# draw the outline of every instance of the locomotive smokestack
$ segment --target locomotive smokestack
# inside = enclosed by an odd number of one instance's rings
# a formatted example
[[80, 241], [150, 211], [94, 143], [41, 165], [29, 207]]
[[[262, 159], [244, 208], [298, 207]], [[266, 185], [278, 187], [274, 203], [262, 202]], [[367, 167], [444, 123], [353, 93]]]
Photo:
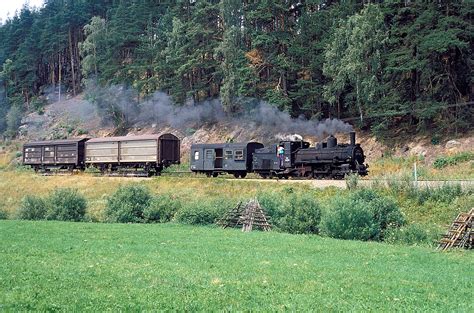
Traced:
[[356, 133], [353, 131], [349, 133], [350, 137], [350, 145], [356, 145]]

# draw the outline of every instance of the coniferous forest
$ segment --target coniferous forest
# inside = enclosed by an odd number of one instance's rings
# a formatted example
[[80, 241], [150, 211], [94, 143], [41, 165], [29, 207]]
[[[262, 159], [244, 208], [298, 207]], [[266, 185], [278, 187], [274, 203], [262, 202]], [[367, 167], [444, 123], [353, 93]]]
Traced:
[[227, 114], [238, 114], [248, 98], [264, 100], [295, 117], [304, 116], [309, 119], [340, 118], [382, 137], [394, 133], [427, 133], [438, 136], [472, 130], [473, 106], [473, 29], [474, 4], [470, 1], [392, 1], [270, 0], [256, 1], [234, 0], [184, 1], [132, 0], [47, 0], [39, 11], [24, 7], [0, 26], [0, 133], [14, 137], [25, 113], [41, 109], [44, 104], [44, 95], [50, 92], [76, 95], [82, 92], [88, 83], [106, 86], [119, 84], [135, 90], [138, 99], [144, 99], [158, 90], [169, 94], [177, 105], [219, 98]]

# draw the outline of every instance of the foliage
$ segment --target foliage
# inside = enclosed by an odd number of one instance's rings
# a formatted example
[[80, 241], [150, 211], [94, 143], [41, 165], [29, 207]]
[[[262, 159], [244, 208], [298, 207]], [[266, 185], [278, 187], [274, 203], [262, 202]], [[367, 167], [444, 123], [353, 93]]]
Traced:
[[8, 219], [9, 216], [7, 211], [0, 207], [0, 220], [3, 220]]
[[389, 198], [384, 197], [372, 190], [366, 189], [362, 189], [344, 197], [338, 198], [333, 202], [331, 207], [322, 215], [321, 226], [322, 232], [331, 237], [343, 239], [370, 240], [384, 240], [385, 234], [387, 229], [400, 227], [405, 223], [405, 219], [396, 203]]
[[415, 194], [419, 203], [422, 204], [428, 201], [433, 201], [437, 202], [446, 203], [446, 204], [451, 202], [455, 199], [463, 195], [464, 193], [461, 187], [462, 186], [458, 184], [452, 185], [446, 184], [442, 186], [437, 188], [425, 188], [417, 190]]
[[19, 219], [30, 220], [41, 220], [46, 218], [47, 210], [47, 205], [43, 198], [36, 196], [32, 195], [28, 195], [24, 197], [21, 202], [21, 205], [17, 211], [17, 216]]
[[319, 224], [321, 216], [321, 208], [319, 204], [312, 195], [299, 192], [297, 194], [292, 188], [288, 188], [282, 193], [271, 192], [267, 193], [260, 193], [258, 197], [260, 203], [266, 212], [271, 218], [271, 223], [278, 229], [285, 232], [294, 233], [319, 233]]
[[348, 174], [350, 175], [346, 176], [346, 185], [348, 189], [352, 190], [357, 188], [359, 184], [359, 176], [356, 174]]
[[433, 245], [438, 238], [433, 232], [427, 231], [425, 226], [418, 224], [410, 224], [403, 227], [397, 228], [393, 228], [389, 229], [386, 235], [385, 242], [395, 244], [416, 245]]
[[87, 206], [87, 202], [84, 196], [79, 193], [76, 189], [68, 188], [58, 188], [53, 191], [46, 201], [48, 208], [46, 216], [46, 219], [52, 220], [67, 221], [82, 221], [85, 215]]
[[151, 193], [148, 188], [141, 185], [128, 185], [119, 187], [107, 200], [105, 214], [109, 222], [128, 223], [144, 222], [144, 210], [148, 208], [152, 199]]
[[387, 35], [384, 29], [384, 16], [379, 6], [373, 5], [368, 5], [359, 13], [354, 14], [346, 20], [340, 21], [340, 25], [335, 29], [332, 39], [325, 53], [324, 73], [332, 80], [325, 87], [325, 96], [328, 101], [333, 104], [337, 103], [347, 90], [353, 90], [358, 113], [362, 122], [367, 111], [373, 110], [369, 105], [378, 102], [380, 97], [378, 87], [381, 83], [382, 51]]
[[179, 200], [174, 197], [170, 195], [161, 195], [153, 197], [153, 198], [148, 206], [144, 210], [143, 214], [146, 221], [149, 222], [156, 222], [163, 223], [168, 222], [172, 220], [176, 212], [181, 208], [181, 204]]
[[460, 153], [450, 156], [440, 156], [436, 158], [433, 164], [434, 168], [438, 169], [442, 169], [448, 166], [450, 166], [455, 165], [459, 163], [466, 162], [474, 160], [474, 153], [467, 151], [469, 152], [464, 152]]
[[195, 225], [201, 225], [214, 224], [230, 207], [221, 201], [201, 201], [199, 202], [193, 202], [189, 204], [183, 206], [175, 213], [174, 220], [179, 223]]
[[[241, 100], [248, 97], [265, 100], [296, 117], [321, 119], [335, 116], [359, 121], [360, 125], [383, 139], [395, 129], [413, 131], [427, 131], [438, 136], [469, 130], [471, 126], [472, 106], [466, 104], [470, 100], [472, 80], [472, 7], [468, 1], [434, 3], [429, 1], [382, 1], [367, 4], [359, 1], [288, 1], [278, 0], [254, 2], [229, 0], [211, 1], [47, 1], [39, 11], [26, 6], [0, 26], [0, 132], [6, 129], [5, 114], [15, 106], [19, 112], [29, 112], [37, 109], [36, 99], [51, 85], [57, 96], [60, 90], [78, 94], [86, 77], [101, 85], [121, 85], [135, 89], [137, 102], [145, 96], [160, 90], [170, 94], [178, 105], [220, 97], [224, 111], [237, 115], [244, 105]], [[113, 94], [101, 112], [119, 128], [127, 128], [127, 122]], [[17, 119], [11, 119], [9, 136], [17, 134]]]

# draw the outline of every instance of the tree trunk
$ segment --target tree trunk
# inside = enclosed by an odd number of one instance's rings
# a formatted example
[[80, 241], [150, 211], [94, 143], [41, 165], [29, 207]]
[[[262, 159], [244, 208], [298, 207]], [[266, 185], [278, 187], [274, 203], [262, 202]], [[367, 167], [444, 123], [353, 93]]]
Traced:
[[61, 69], [61, 54], [59, 54], [58, 62], [59, 60], [58, 68], [59, 72], [58, 73], [58, 84], [59, 90], [58, 101], [61, 101], [61, 75], [62, 77], [61, 72], [62, 72]]
[[73, 90], [73, 94], [75, 97], [76, 93], [76, 86], [75, 67], [74, 56], [72, 38], [72, 32], [70, 28], [69, 30], [69, 46], [71, 65], [72, 82]]

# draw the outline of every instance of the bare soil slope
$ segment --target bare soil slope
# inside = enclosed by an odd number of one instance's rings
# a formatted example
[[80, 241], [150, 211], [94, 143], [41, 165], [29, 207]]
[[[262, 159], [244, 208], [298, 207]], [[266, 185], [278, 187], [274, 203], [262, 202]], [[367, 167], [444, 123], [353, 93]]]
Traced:
[[[72, 137], [101, 137], [113, 135], [116, 130], [110, 125], [104, 125], [92, 104], [85, 100], [81, 95], [50, 104], [45, 109], [43, 114], [31, 113], [23, 119], [21, 129], [21, 141], [44, 139], [54, 139]], [[264, 143], [275, 142], [279, 140], [279, 136], [292, 134], [280, 134], [276, 128], [274, 132], [254, 125], [250, 126], [243, 121], [239, 123], [226, 123], [191, 125], [185, 129], [177, 129], [171, 128], [166, 125], [138, 123], [129, 129], [128, 135], [149, 134], [172, 132], [179, 136], [182, 141], [182, 153], [183, 159], [187, 159], [187, 154], [192, 143], [225, 142], [258, 141]], [[368, 158], [368, 163], [385, 156], [390, 155], [398, 157], [423, 156], [427, 163], [432, 163], [436, 156], [453, 154], [464, 151], [474, 151], [474, 133], [462, 134], [454, 138], [445, 139], [435, 146], [431, 142], [431, 138], [423, 137], [409, 137], [406, 142], [381, 143], [372, 136], [363, 132], [357, 132], [357, 140], [363, 147]], [[313, 144], [324, 139], [305, 135], [304, 139]], [[347, 134], [336, 134], [340, 142], [348, 142]]]

